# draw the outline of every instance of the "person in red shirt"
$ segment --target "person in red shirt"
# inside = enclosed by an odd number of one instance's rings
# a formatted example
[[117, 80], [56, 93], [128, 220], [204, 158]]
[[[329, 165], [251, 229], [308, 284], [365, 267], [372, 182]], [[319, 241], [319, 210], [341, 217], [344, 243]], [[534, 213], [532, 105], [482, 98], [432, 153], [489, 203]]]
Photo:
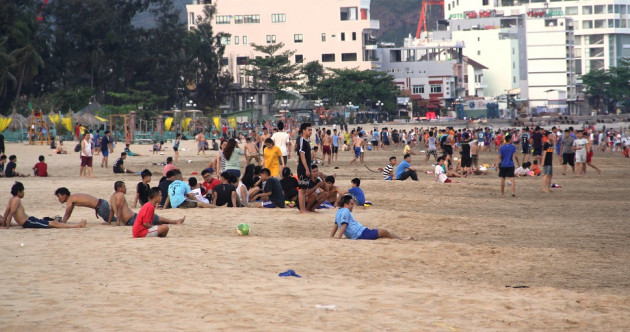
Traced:
[[214, 189], [216, 186], [221, 184], [221, 183], [218, 179], [213, 176], [214, 172], [214, 170], [212, 167], [205, 169], [201, 172], [201, 174], [204, 180], [201, 184], [202, 186], [202, 195], [209, 199], [211, 201], [212, 197], [212, 193]]
[[36, 176], [42, 177], [46, 177], [48, 176], [47, 171], [47, 164], [45, 163], [45, 159], [43, 155], [39, 155], [39, 162], [35, 164], [33, 168], [34, 174]]
[[149, 194], [149, 201], [142, 206], [135, 219], [132, 229], [133, 238], [152, 237], [166, 237], [170, 228], [165, 224], [158, 225], [153, 225], [153, 221], [155, 213], [155, 208], [161, 200], [161, 193], [159, 188], [155, 187], [150, 189]]

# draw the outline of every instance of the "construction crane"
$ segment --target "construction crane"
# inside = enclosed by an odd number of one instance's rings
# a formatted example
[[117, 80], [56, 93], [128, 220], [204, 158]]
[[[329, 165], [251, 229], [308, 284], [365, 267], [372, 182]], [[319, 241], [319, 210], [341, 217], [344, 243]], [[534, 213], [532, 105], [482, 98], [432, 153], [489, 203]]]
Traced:
[[426, 10], [427, 6], [434, 6], [438, 5], [442, 6], [443, 9], [444, 7], [444, 1], [442, 0], [424, 0], [422, 3], [422, 9], [420, 14], [420, 18], [415, 38], [420, 40], [422, 28], [424, 27], [424, 31], [428, 34], [427, 28], [426, 17]]

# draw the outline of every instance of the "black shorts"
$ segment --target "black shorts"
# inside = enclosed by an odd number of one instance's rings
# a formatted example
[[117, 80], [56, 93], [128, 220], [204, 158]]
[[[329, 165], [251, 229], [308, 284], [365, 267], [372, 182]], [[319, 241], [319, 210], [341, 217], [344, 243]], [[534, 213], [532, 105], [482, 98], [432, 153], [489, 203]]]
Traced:
[[300, 174], [298, 171], [298, 188], [301, 189], [309, 189], [310, 187], [311, 181], [310, 177], [306, 176], [306, 174]]
[[389, 140], [385, 140], [381, 143], [383, 143], [383, 145], [389, 146], [390, 144]]
[[506, 178], [513, 178], [514, 176], [515, 167], [500, 167], [499, 170], [499, 177]]
[[333, 146], [332, 149], [332, 153], [334, 154], [338, 154], [338, 151], [339, 147], [337, 146]]
[[177, 147], [173, 147], [173, 151], [177, 152], [178, 150], [178, 148]]
[[32, 216], [30, 216], [24, 223], [22, 226], [24, 228], [49, 228], [49, 222], [45, 220], [39, 219]]
[[444, 145], [443, 148], [443, 153], [446, 155], [451, 155], [452, 157], [453, 153], [453, 149], [451, 145]]
[[542, 156], [542, 147], [534, 147], [533, 152], [533, 156]]
[[525, 145], [527, 144], [522, 144], [522, 154], [530, 154], [530, 148], [529, 144]]
[[462, 156], [461, 161], [461, 167], [471, 167], [472, 165], [472, 158], [469, 156]]
[[563, 157], [562, 165], [570, 164], [568, 165], [573, 166], [574, 166], [575, 157], [575, 153], [563, 153], [562, 157]]
[[372, 140], [371, 142], [373, 146], [378, 146], [378, 140]]

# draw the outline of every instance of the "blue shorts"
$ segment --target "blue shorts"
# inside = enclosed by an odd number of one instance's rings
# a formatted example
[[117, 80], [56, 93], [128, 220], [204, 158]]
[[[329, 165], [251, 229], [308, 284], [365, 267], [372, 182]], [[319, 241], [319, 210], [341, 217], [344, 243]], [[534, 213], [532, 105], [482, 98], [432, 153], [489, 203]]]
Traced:
[[275, 203], [271, 201], [262, 201], [261, 203], [263, 208], [275, 208], [277, 207]]
[[542, 173], [543, 175], [547, 175], [552, 176], [553, 174], [553, 169], [552, 165], [546, 165], [548, 166], [543, 166], [543, 170]]
[[102, 149], [101, 152], [103, 157], [108, 157], [109, 153], [108, 149]]
[[360, 237], [359, 237], [356, 239], [363, 240], [374, 240], [378, 239], [378, 229], [373, 229], [365, 228]]
[[48, 221], [39, 219], [31, 216], [25, 222], [22, 226], [24, 228], [49, 228], [49, 223]]
[[[133, 226], [135, 222], [137, 216], [137, 212], [126, 224], [126, 226]], [[156, 214], [155, 213], [153, 219], [152, 224], [155, 225], [159, 225], [159, 216]]]
[[361, 148], [359, 147], [354, 147], [355, 157], [358, 158], [360, 157], [361, 153]]

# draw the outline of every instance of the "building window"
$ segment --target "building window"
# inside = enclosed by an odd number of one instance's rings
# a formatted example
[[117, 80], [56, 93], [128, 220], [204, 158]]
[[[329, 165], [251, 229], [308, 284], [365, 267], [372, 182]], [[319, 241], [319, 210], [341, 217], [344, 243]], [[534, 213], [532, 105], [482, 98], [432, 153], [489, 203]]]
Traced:
[[585, 29], [592, 29], [593, 27], [593, 22], [590, 20], [586, 20], [582, 22], [582, 28]]
[[483, 6], [488, 6], [489, 4], [489, 0], [483, 0], [482, 3]]
[[267, 43], [276, 43], [276, 35], [267, 35], [266, 38]]
[[332, 54], [322, 54], [322, 62], [335, 62], [335, 55], [334, 53]]
[[237, 15], [235, 16], [234, 17], [234, 23], [237, 24], [243, 24], [244, 22], [243, 20], [243, 16], [241, 15]]
[[592, 6], [583, 6], [582, 9], [582, 14], [585, 15], [591, 15], [592, 13]]
[[286, 14], [273, 14], [271, 15], [272, 23], [286, 22]]
[[216, 16], [216, 24], [230, 24], [231, 22], [231, 16], [225, 15], [218, 15], [220, 16]]
[[347, 61], [357, 61], [357, 53], [342, 53], [342, 61], [346, 62]]
[[566, 7], [565, 10], [565, 14], [568, 15], [578, 15], [578, 7], [574, 6], [570, 6], [572, 7]]
[[326, 35], [327, 34], [323, 33], [322, 32], [321, 37], [322, 42], [325, 42], [326, 40]]
[[220, 41], [221, 45], [230, 45], [231, 41], [231, 36], [221, 36]]
[[248, 59], [248, 57], [237, 57], [236, 61], [237, 63], [237, 65], [247, 65]]
[[345, 41], [345, 34], [343, 31], [340, 35], [340, 39], [341, 41]]
[[247, 36], [242, 36], [242, 44], [248, 44], [248, 41]]
[[605, 6], [603, 5], [595, 5], [594, 8], [594, 14], [604, 14], [605, 12]]
[[479, 49], [477, 52], [478, 57], [479, 56], [481, 55], [481, 51]]
[[299, 54], [296, 54], [295, 57], [295, 63], [303, 63], [303, 55]]
[[355, 41], [357, 40], [357, 36], [356, 32], [352, 32], [352, 40]]
[[597, 29], [605, 28], [605, 24], [606, 20], [602, 19], [598, 20], [595, 20], [594, 23], [594, 27]]
[[238, 36], [234, 36], [234, 44], [237, 45], [239, 44], [239, 38]]
[[302, 43], [303, 41], [303, 34], [294, 34], [294, 42], [297, 43]]
[[189, 22], [190, 25], [194, 25], [195, 23], [195, 15], [194, 13], [190, 13]]
[[260, 15], [244, 15], [244, 23], [248, 24], [253, 23], [260, 23]]
[[221, 60], [221, 65], [226, 66], [228, 65], [228, 59], [227, 57], [223, 57]]
[[340, 17], [341, 21], [353, 21], [358, 19], [358, 12], [357, 7], [341, 7], [340, 10]]
[[430, 85], [431, 93], [441, 93], [442, 91], [442, 86], [438, 84], [432, 84]]
[[412, 85], [412, 94], [423, 94], [424, 92], [424, 85]]

